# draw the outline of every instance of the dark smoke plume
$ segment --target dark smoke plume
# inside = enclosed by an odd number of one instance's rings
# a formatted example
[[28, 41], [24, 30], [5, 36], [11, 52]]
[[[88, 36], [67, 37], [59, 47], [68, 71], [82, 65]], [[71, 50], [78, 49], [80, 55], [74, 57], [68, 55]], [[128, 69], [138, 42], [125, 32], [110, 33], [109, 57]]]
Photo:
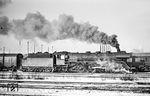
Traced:
[[[11, 32], [13, 32], [18, 39], [33, 39], [36, 37], [37, 37], [47, 42], [50, 42], [56, 40], [68, 39], [71, 38], [76, 39], [81, 41], [85, 41], [91, 43], [98, 43], [109, 44], [114, 47], [118, 48], [117, 51], [119, 51], [119, 45], [117, 39], [117, 35], [113, 35], [109, 36], [105, 33], [99, 31], [97, 26], [94, 26], [88, 23], [78, 24], [80, 23], [74, 22], [74, 18], [70, 15], [67, 15], [63, 14], [59, 16], [58, 20], [55, 20], [51, 22], [50, 22], [44, 18], [46, 17], [42, 16], [39, 12], [35, 13], [28, 13], [24, 20], [14, 20], [12, 21], [12, 25]], [[2, 33], [6, 33], [8, 32], [4, 32]], [[8, 23], [4, 24], [5, 25]]]
[[33, 38], [37, 37], [48, 42], [51, 38], [50, 38], [53, 32], [53, 30], [52, 30], [50, 22], [43, 17], [39, 12], [35, 13], [28, 13], [25, 19], [21, 20], [13, 20], [13, 26], [12, 24], [13, 28], [12, 29], [15, 34], [16, 34], [15, 36], [19, 39], [35, 39]]
[[7, 35], [9, 30], [11, 29], [11, 23], [10, 25], [8, 17], [4, 16], [0, 17], [0, 34], [3, 35]]
[[11, 0], [0, 0], [0, 8], [5, 6], [10, 3], [11, 3]]

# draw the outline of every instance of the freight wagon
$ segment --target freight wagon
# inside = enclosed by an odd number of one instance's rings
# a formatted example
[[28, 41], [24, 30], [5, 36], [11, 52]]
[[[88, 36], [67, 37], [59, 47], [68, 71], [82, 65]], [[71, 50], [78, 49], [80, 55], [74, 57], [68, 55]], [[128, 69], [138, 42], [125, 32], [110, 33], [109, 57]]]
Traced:
[[23, 65], [21, 65], [22, 63], [23, 55], [21, 54], [14, 54], [16, 53], [12, 54], [14, 53], [9, 54], [3, 53], [4, 54], [0, 54], [0, 69], [1, 71], [8, 70], [6, 71], [14, 69], [21, 69], [19, 68]]

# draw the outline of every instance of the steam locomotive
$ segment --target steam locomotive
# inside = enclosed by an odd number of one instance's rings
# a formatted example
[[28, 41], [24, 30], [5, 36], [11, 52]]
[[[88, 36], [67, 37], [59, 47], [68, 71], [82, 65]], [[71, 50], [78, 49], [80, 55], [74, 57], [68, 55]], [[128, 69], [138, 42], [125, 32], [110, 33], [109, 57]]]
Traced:
[[[80, 53], [76, 52], [78, 53], [62, 52], [58, 52], [54, 53], [57, 57], [61, 57], [63, 55], [64, 58], [65, 56], [65, 62], [64, 66], [66, 64], [70, 65], [74, 63], [75, 65], [78, 62], [91, 64], [95, 64], [95, 61], [100, 60], [102, 61], [107, 59], [116, 60], [114, 61], [124, 63], [130, 68], [129, 70], [133, 72], [143, 72], [150, 71], [150, 53], [126, 53], [125, 51], [115, 52], [111, 52], [109, 51], [101, 53], [100, 51], [92, 53], [89, 51], [85, 52], [87, 53]], [[57, 66], [57, 63], [56, 64]]]
[[112, 52], [108, 51], [104, 53], [98, 52], [90, 53], [92, 52], [81, 53], [77, 53], [79, 52], [73, 53], [64, 51], [62, 52], [54, 52], [53, 54], [47, 53], [49, 52], [41, 53], [41, 52], [29, 54], [28, 55], [23, 57], [23, 55], [21, 54], [0, 54], [0, 70], [13, 70], [11, 69], [21, 70], [27, 72], [69, 72], [69, 68], [70, 69], [74, 66], [78, 65], [82, 63], [89, 64], [94, 64], [96, 60], [101, 59], [99, 60], [109, 59], [107, 58], [122, 62], [126, 63], [130, 68], [131, 71], [136, 72], [141, 72], [150, 71], [150, 53], [127, 53], [124, 51], [116, 52]]

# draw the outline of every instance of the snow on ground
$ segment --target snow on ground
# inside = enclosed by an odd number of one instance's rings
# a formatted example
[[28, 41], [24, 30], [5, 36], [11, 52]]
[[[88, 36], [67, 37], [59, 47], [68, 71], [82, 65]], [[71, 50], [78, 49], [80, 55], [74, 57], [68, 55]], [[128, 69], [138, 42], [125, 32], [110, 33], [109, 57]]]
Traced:
[[34, 89], [22, 88], [17, 92], [7, 92], [3, 90], [0, 90], [0, 94], [12, 94], [27, 95], [34, 95], [32, 96], [37, 95], [41, 95], [56, 96], [149, 96], [149, 94], [138, 93], [128, 92], [111, 91], [107, 91], [93, 90], [72, 90], [56, 89]]
[[[8, 79], [13, 75], [10, 73], [0, 73], [0, 76], [3, 77], [8, 77], [8, 78], [1, 78], [0, 80], [0, 84], [3, 84], [14, 81], [24, 81], [23, 83], [19, 83], [19, 85], [24, 86], [28, 85], [35, 86], [39, 86], [41, 87], [35, 88], [36, 87], [19, 88], [19, 91], [11, 92], [13, 91], [7, 91], [7, 89], [5, 88], [0, 88], [0, 95], [4, 94], [25, 95], [39, 95], [58, 96], [150, 96], [148, 93], [135, 93], [131, 91], [109, 91], [99, 90], [79, 89], [68, 87], [67, 89], [63, 88], [63, 86], [65, 87], [69, 86], [78, 87], [76, 86], [89, 87], [97, 86], [106, 88], [104, 87], [110, 86], [110, 88], [116, 88], [116, 86], [120, 86], [121, 88], [132, 87], [136, 87], [134, 88], [140, 87], [144, 88], [145, 87], [150, 87], [149, 82], [150, 84], [150, 77], [149, 73], [131, 74], [86, 74], [62, 73], [22, 73], [23, 79]], [[149, 84], [142, 85], [138, 85], [137, 82], [143, 83], [147, 83]], [[98, 83], [106, 83], [106, 85], [102, 85]], [[59, 83], [61, 82], [70, 82], [68, 83]], [[37, 78], [41, 78], [42, 76], [42, 79], [41, 80]], [[42, 86], [48, 86], [47, 88]], [[58, 88], [56, 87], [54, 86], [58, 86]], [[30, 77], [30, 78], [28, 77], [29, 75]], [[124, 84], [121, 83], [126, 83]]]

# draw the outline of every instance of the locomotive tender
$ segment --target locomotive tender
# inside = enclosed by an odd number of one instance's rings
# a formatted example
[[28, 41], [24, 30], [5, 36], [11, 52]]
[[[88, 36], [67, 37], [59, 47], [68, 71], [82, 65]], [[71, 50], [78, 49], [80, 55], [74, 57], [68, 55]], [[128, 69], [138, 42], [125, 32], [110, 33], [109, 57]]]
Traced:
[[98, 52], [90, 53], [92, 52], [81, 53], [77, 53], [79, 52], [73, 53], [64, 51], [62, 52], [54, 52], [53, 54], [47, 53], [49, 52], [41, 53], [41, 52], [29, 54], [25, 57], [24, 55], [24, 59], [22, 54], [0, 54], [0, 69], [3, 70], [10, 70], [14, 65], [16, 69], [19, 69], [23, 71], [32, 72], [68, 72], [68, 66], [71, 64], [76, 64], [77, 62], [92, 63], [99, 59], [102, 60], [109, 58], [109, 59], [113, 59], [117, 61], [122, 61], [126, 63], [130, 68], [133, 71], [139, 72], [150, 71], [150, 53], [126, 53], [125, 51], [115, 52], [109, 52], [109, 51], [104, 53]]

